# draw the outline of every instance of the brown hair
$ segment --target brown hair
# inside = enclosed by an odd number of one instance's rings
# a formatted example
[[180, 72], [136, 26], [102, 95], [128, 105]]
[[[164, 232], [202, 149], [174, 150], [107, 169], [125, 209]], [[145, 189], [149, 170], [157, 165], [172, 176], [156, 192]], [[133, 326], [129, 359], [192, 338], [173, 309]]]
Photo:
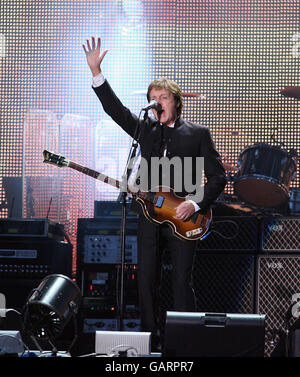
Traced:
[[174, 98], [178, 106], [177, 107], [177, 112], [178, 116], [180, 116], [182, 112], [183, 106], [183, 97], [182, 92], [180, 88], [177, 83], [165, 77], [162, 77], [157, 79], [150, 83], [149, 88], [148, 86], [147, 97], [148, 101], [150, 101], [150, 91], [154, 88], [166, 89], [170, 91], [174, 96]]

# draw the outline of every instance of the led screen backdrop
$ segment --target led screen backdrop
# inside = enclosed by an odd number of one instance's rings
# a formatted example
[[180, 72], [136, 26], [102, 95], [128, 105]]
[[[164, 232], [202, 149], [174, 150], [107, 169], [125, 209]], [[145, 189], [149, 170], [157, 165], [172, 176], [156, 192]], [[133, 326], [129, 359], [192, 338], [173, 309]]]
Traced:
[[[117, 178], [121, 178], [130, 142], [126, 134], [106, 116], [91, 88], [91, 77], [81, 45], [92, 35], [102, 37], [103, 47], [109, 49], [103, 64], [103, 72], [124, 103], [137, 114], [146, 102], [145, 92], [148, 84], [155, 77], [166, 76], [177, 81], [185, 93], [198, 93], [198, 97], [185, 97], [184, 118], [209, 126], [225, 164], [236, 166], [240, 153], [246, 148], [256, 143], [284, 146], [288, 150], [293, 148], [299, 151], [299, 101], [281, 95], [280, 90], [286, 87], [299, 85], [300, 36], [299, 17], [299, 0], [224, 1], [218, 0], [120, 0], [6, 1], [2, 0], [0, 10], [0, 93], [1, 97], [0, 158], [0, 217], [15, 216], [21, 206], [24, 217], [48, 217], [64, 223], [71, 236], [76, 237], [76, 218], [93, 216], [94, 200], [111, 200], [117, 198], [118, 192], [105, 184], [99, 183], [74, 171], [61, 170], [42, 164], [42, 149], [49, 149], [75, 161]], [[299, 187], [298, 170], [292, 186]], [[233, 193], [232, 183], [228, 183], [226, 193]], [[12, 201], [12, 196], [23, 199], [18, 208], [18, 201]]]

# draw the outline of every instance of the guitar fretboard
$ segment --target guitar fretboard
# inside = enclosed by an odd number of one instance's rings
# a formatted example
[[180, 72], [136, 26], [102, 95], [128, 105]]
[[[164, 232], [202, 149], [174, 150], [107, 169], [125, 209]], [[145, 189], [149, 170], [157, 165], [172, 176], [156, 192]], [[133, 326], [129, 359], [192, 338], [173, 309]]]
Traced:
[[112, 178], [104, 174], [100, 173], [96, 171], [83, 166], [76, 163], [70, 161], [68, 165], [69, 167], [78, 171], [89, 176], [93, 177], [93, 178], [101, 181], [114, 187], [119, 188], [121, 187], [121, 185], [120, 181]]

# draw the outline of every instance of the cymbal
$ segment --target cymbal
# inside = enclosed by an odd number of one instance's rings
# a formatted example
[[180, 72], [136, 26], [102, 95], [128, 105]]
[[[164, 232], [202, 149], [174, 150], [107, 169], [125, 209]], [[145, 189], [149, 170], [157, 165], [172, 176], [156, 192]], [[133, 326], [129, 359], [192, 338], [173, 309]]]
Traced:
[[300, 86], [289, 86], [291, 87], [287, 87], [281, 90], [280, 91], [280, 92], [283, 96], [295, 98], [300, 98]]

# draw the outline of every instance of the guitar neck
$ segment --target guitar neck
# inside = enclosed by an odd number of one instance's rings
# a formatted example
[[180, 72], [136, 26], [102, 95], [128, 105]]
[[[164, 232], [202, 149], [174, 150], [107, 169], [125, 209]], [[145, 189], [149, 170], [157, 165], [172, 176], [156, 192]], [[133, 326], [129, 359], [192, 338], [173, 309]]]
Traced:
[[116, 188], [120, 188], [121, 184], [119, 180], [114, 179], [104, 174], [98, 172], [94, 170], [88, 168], [76, 163], [69, 161], [68, 163], [68, 167], [69, 167], [93, 178], [99, 180]]

